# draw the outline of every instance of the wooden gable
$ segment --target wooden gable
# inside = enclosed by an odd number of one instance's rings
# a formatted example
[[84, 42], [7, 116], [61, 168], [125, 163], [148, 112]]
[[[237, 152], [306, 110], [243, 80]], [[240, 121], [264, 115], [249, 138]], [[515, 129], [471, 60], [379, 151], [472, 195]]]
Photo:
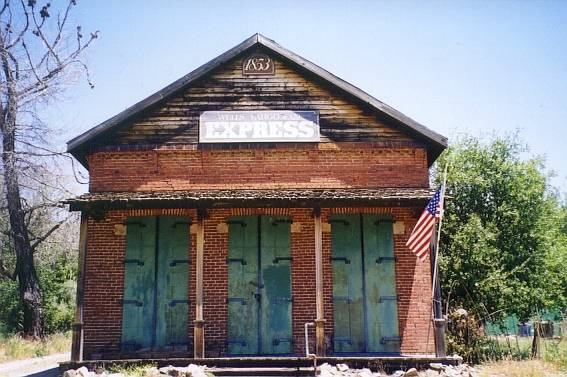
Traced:
[[227, 111], [238, 110], [313, 110], [319, 112], [322, 142], [354, 141], [413, 141], [414, 139], [398, 127], [378, 118], [374, 112], [309, 74], [299, 70], [275, 55], [265, 51], [275, 62], [275, 76], [243, 76], [242, 71], [243, 60], [249, 55], [244, 54], [230, 61], [214, 72], [208, 75], [137, 119], [123, 126], [108, 137], [115, 144], [165, 144], [198, 143], [199, 114], [204, 111], [217, 110]]
[[[427, 148], [430, 165], [447, 145], [446, 139], [312, 63], [296, 55], [261, 35], [255, 35], [172, 84], [121, 113], [68, 142], [68, 150], [82, 163], [86, 166], [86, 157], [91, 151], [109, 147], [198, 143], [199, 116], [202, 111], [291, 110], [311, 110], [319, 112], [321, 132], [321, 142], [363, 141], [409, 144]], [[243, 74], [242, 66], [245, 58], [256, 53], [268, 54], [275, 64], [275, 72], [273, 76]]]

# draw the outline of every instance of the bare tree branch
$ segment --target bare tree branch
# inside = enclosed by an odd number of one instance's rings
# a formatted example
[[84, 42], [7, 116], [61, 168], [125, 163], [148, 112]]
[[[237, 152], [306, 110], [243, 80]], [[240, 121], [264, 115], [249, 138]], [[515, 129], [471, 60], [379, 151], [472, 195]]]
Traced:
[[35, 251], [38, 245], [45, 240], [63, 224], [66, 220], [66, 219], [59, 222], [54, 225], [43, 235], [35, 240], [35, 241], [31, 246], [31, 250]]

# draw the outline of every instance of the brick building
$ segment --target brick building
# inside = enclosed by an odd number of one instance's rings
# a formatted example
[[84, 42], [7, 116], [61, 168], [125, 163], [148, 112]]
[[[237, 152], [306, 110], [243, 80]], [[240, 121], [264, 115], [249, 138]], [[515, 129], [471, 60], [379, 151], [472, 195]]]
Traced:
[[431, 321], [431, 263], [421, 263], [404, 245], [424, 205], [433, 194], [428, 181], [428, 168], [447, 145], [446, 139], [346, 82], [261, 35], [255, 35], [148, 98], [70, 141], [67, 149], [90, 172], [90, 192], [68, 201], [71, 210], [82, 212], [79, 285], [73, 349], [73, 360], [160, 357], [207, 357], [305, 354], [304, 328], [307, 322], [312, 349], [319, 355], [431, 355], [434, 348]]

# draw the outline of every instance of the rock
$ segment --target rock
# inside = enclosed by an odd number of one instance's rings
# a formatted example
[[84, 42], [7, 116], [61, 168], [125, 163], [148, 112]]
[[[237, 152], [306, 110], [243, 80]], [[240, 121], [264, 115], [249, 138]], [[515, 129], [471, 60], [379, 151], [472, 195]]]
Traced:
[[349, 368], [347, 364], [337, 364], [336, 367], [337, 370], [341, 372], [345, 372], [350, 369]]
[[168, 366], [159, 368], [158, 371], [163, 374], [168, 374], [170, 368], [172, 368], [172, 366], [170, 365]]
[[443, 366], [444, 367], [442, 363], [429, 363], [430, 369], [437, 371], [443, 370]]
[[149, 377], [157, 377], [161, 375], [161, 374], [158, 368], [154, 367], [152, 367], [145, 371], [144, 376]]
[[320, 376], [321, 377], [334, 377], [338, 372], [336, 368], [327, 363], [325, 363], [319, 366]]
[[205, 371], [206, 370], [206, 366], [201, 366], [193, 364], [191, 364], [185, 369], [187, 370], [186, 374], [187, 376], [196, 377], [208, 377]]
[[77, 376], [77, 372], [75, 370], [71, 369], [69, 370], [68, 370], [64, 372], [62, 377], [75, 377]]
[[416, 368], [410, 368], [409, 370], [404, 373], [404, 377], [414, 377], [418, 376], [418, 372]]
[[173, 367], [169, 369], [167, 374], [170, 376], [175, 377], [180, 377], [185, 376], [185, 373], [181, 370], [180, 369], [182, 368], [177, 368]]
[[391, 375], [395, 377], [400, 377], [404, 376], [405, 372], [401, 370], [398, 370], [396, 371]]
[[[76, 370], [77, 374], [75, 375], [82, 377], [90, 377], [91, 374], [85, 366], [82, 366]], [[94, 373], [93, 374], [94, 376]]]
[[440, 371], [442, 371], [442, 369], [439, 371], [431, 369], [427, 369], [424, 373], [425, 376], [423, 377], [438, 377], [440, 375]]
[[373, 377], [373, 374], [370, 369], [366, 368], [363, 368], [356, 373], [356, 377]]

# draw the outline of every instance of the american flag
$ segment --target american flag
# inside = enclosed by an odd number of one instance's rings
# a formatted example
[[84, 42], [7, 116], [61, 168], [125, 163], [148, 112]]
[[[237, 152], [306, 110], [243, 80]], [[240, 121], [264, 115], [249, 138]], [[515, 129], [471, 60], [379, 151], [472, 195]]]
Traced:
[[425, 260], [429, 252], [433, 233], [435, 229], [436, 220], [442, 216], [442, 185], [429, 202], [425, 209], [418, 220], [406, 244], [409, 248], [421, 261]]

